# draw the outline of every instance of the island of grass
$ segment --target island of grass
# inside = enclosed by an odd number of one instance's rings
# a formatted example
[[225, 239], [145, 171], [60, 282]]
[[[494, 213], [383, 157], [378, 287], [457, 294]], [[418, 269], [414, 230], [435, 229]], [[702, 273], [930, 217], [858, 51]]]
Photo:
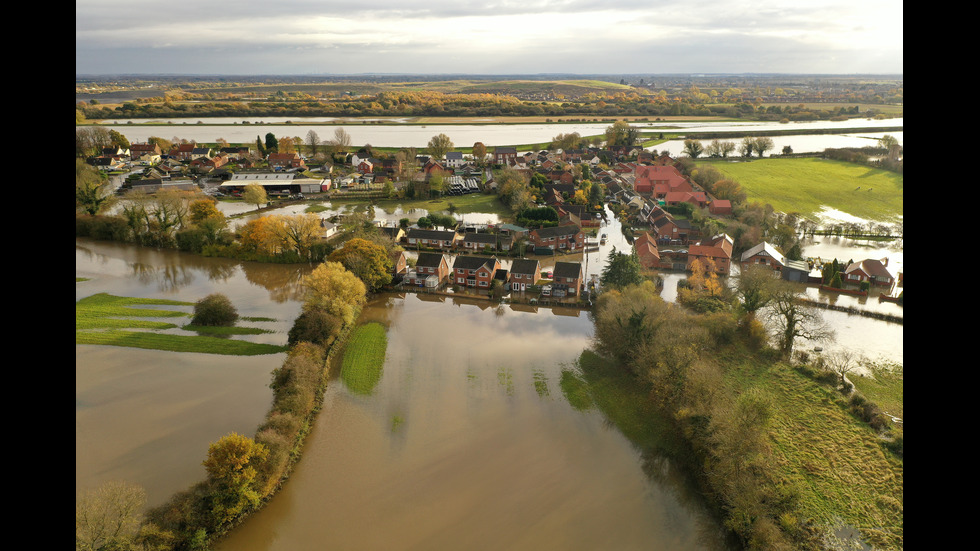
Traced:
[[353, 331], [343, 356], [341, 374], [341, 378], [348, 389], [353, 393], [365, 395], [370, 395], [381, 378], [386, 352], [387, 342], [386, 329], [381, 323], [372, 322], [357, 327]]
[[[118, 346], [168, 351], [250, 356], [255, 355], [274, 354], [286, 351], [287, 347], [261, 343], [255, 343], [228, 338], [233, 335], [253, 334], [267, 332], [263, 329], [247, 327], [203, 327], [186, 324], [182, 326], [168, 321], [161, 321], [160, 318], [185, 318], [191, 316], [189, 312], [166, 307], [192, 307], [193, 303], [169, 300], [114, 296], [104, 293], [100, 293], [76, 301], [76, 344], [88, 344]], [[198, 333], [197, 335], [186, 335], [163, 331], [177, 328]]]

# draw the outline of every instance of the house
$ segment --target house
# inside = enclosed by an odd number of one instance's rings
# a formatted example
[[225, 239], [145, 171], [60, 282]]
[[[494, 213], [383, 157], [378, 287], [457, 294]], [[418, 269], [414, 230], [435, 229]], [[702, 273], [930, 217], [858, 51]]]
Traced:
[[767, 242], [763, 242], [745, 251], [741, 256], [741, 262], [743, 266], [758, 265], [764, 265], [776, 271], [781, 271], [786, 265], [787, 258], [773, 246]]
[[861, 261], [852, 263], [844, 270], [842, 280], [847, 283], [860, 283], [866, 281], [873, 285], [884, 286], [890, 287], [894, 282], [894, 278], [883, 263], [879, 260], [871, 259], [866, 259]]
[[541, 266], [539, 260], [525, 259], [517, 259], [512, 262], [510, 273], [510, 286], [513, 291], [525, 291], [528, 286], [536, 284], [541, 278]]
[[298, 153], [292, 152], [294, 153], [270, 153], [268, 157], [268, 162], [270, 167], [279, 169], [292, 168], [306, 168], [305, 161], [300, 157]]
[[395, 279], [400, 279], [400, 277], [405, 275], [407, 271], [407, 258], [405, 253], [402, 249], [390, 252], [389, 256], [392, 262], [392, 274]]
[[581, 263], [577, 262], [556, 262], [553, 272], [552, 295], [557, 297], [566, 296], [577, 296], [581, 294], [583, 279], [583, 269]]
[[421, 252], [418, 256], [414, 270], [409, 269], [403, 281], [407, 284], [415, 286], [433, 288], [437, 287], [446, 281], [450, 275], [450, 268], [448, 255], [441, 253]]
[[134, 143], [130, 145], [130, 155], [132, 160], [147, 160], [155, 158], [158, 160], [162, 152], [158, 144], [145, 142], [147, 143]]
[[400, 243], [406, 235], [405, 230], [398, 226], [380, 226], [379, 228], [382, 234], [388, 236], [394, 243]]
[[723, 275], [728, 275], [730, 272], [732, 252], [734, 247], [734, 243], [732, 238], [726, 234], [720, 234], [709, 239], [690, 246], [688, 252], [687, 269], [690, 270], [692, 263], [696, 260], [701, 260], [704, 264], [709, 260], [714, 262], [716, 272]]
[[650, 194], [661, 197], [670, 191], [692, 191], [693, 189], [684, 176], [674, 166], [664, 165], [641, 165], [635, 167], [634, 173], [635, 177], [634, 188], [637, 193]]
[[460, 167], [464, 164], [463, 153], [456, 151], [451, 151], [446, 153], [445, 158], [445, 164], [447, 167], [455, 169]]
[[709, 204], [708, 209], [711, 214], [723, 216], [732, 215], [732, 206], [730, 200], [724, 199], [712, 199]]
[[195, 149], [195, 144], [191, 143], [176, 144], [169, 152], [169, 156], [180, 161], [189, 161]]
[[456, 256], [453, 266], [453, 279], [454, 283], [461, 286], [470, 287], [488, 290], [493, 279], [496, 273], [501, 267], [499, 260], [495, 257], [467, 256]]
[[488, 233], [466, 232], [462, 240], [462, 244], [465, 249], [473, 251], [480, 251], [489, 247], [492, 251], [498, 249], [497, 242], [497, 236], [494, 234]]
[[705, 208], [708, 204], [708, 199], [705, 193], [700, 191], [687, 191], [682, 190], [678, 191], [667, 191], [662, 197], [666, 205], [671, 206], [686, 202], [691, 204], [698, 208]]
[[641, 266], [645, 269], [654, 269], [660, 267], [660, 255], [656, 243], [655, 238], [651, 236], [648, 232], [643, 232], [638, 236], [634, 242], [634, 247]]
[[325, 219], [321, 219], [320, 226], [322, 231], [321, 238], [328, 239], [338, 234], [340, 229], [339, 226]]
[[455, 247], [458, 237], [456, 231], [432, 230], [428, 230], [417, 228], [410, 228], [406, 236], [407, 242], [410, 246], [434, 248], [445, 250], [449, 250]]
[[585, 234], [578, 226], [572, 225], [560, 226], [541, 228], [531, 230], [529, 237], [531, 244], [536, 248], [548, 248], [552, 250], [561, 250], [576, 251], [584, 248], [585, 240]]
[[517, 155], [516, 147], [496, 147], [493, 154], [493, 163], [496, 164], [507, 165], [512, 161], [516, 161]]

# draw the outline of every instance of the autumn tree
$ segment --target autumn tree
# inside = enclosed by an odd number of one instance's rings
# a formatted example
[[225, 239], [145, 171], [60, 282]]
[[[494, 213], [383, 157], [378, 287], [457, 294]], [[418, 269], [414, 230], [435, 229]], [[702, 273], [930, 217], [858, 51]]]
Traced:
[[753, 265], [741, 269], [736, 285], [736, 293], [739, 300], [740, 309], [747, 320], [754, 319], [757, 312], [767, 306], [772, 298], [777, 278], [774, 271], [767, 266]]
[[220, 293], [213, 293], [196, 302], [194, 308], [194, 315], [191, 321], [191, 325], [210, 326], [232, 326], [239, 317], [237, 310], [228, 297]]
[[703, 153], [705, 149], [702, 143], [698, 140], [689, 139], [684, 141], [684, 153], [693, 159], [695, 159]]
[[485, 164], [487, 155], [487, 147], [481, 142], [475, 142], [472, 148], [472, 155], [477, 165], [482, 166]]
[[295, 142], [294, 138], [287, 136], [278, 139], [277, 150], [280, 153], [295, 153], [298, 151], [296, 149], [299, 144]]
[[355, 238], [346, 242], [341, 248], [336, 250], [329, 256], [329, 260], [340, 263], [349, 271], [361, 279], [369, 290], [375, 290], [391, 282], [392, 278], [392, 262], [387, 250], [382, 246], [365, 239]]
[[267, 194], [265, 189], [262, 185], [255, 183], [250, 183], [245, 186], [242, 195], [243, 201], [250, 204], [255, 204], [257, 209], [258, 209], [264, 204], [268, 202]]
[[432, 137], [428, 143], [427, 149], [434, 159], [439, 160], [443, 159], [447, 153], [454, 149], [454, 145], [450, 138], [445, 133], [441, 133]]
[[293, 250], [302, 258], [307, 258], [314, 242], [318, 239], [322, 232], [320, 225], [320, 219], [312, 213], [295, 215], [280, 215], [272, 217], [270, 231], [279, 239], [281, 250]]
[[261, 497], [254, 484], [258, 471], [268, 454], [267, 447], [234, 432], [209, 445], [208, 457], [203, 463], [206, 469], [211, 490], [209, 511], [215, 526], [223, 526], [237, 518], [243, 513], [257, 506]]
[[214, 199], [206, 198], [192, 201], [189, 207], [190, 221], [196, 224], [210, 217], [224, 217], [223, 213], [217, 209]]
[[340, 319], [345, 326], [353, 323], [366, 300], [367, 289], [363, 281], [338, 262], [327, 261], [320, 264], [304, 279], [305, 294], [302, 311], [321, 310]]
[[757, 151], [759, 158], [763, 157], [764, 153], [774, 148], [774, 143], [772, 139], [764, 136], [760, 136], [753, 140], [753, 148], [756, 153]]
[[747, 195], [741, 185], [735, 181], [730, 179], [723, 179], [715, 182], [711, 189], [716, 198], [729, 200], [733, 203], [743, 203], [747, 200]]
[[146, 494], [144, 489], [138, 486], [118, 481], [112, 481], [104, 484], [97, 489], [84, 492], [76, 502], [76, 551], [94, 551], [112, 549], [133, 549], [143, 520], [142, 512], [146, 501]]
[[238, 230], [239, 236], [239, 242], [243, 250], [265, 256], [272, 256], [279, 252], [279, 242], [272, 230], [273, 222], [273, 217], [267, 216], [249, 220]]

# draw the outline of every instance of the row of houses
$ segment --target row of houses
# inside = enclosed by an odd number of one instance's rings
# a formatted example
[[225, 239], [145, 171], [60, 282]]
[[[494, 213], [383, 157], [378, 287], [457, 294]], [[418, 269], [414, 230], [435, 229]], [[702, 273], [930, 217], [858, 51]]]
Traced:
[[[421, 252], [418, 256], [415, 266], [405, 271], [402, 278], [403, 285], [434, 288], [447, 284], [480, 290], [489, 290], [495, 281], [499, 281], [504, 287], [516, 292], [523, 292], [534, 286], [538, 286], [545, 280], [540, 261], [533, 259], [519, 259], [512, 262], [509, 270], [503, 268], [499, 259], [495, 257], [460, 255], [453, 258], [448, 254], [435, 252]], [[580, 262], [556, 262], [551, 274], [550, 291], [551, 296], [559, 297], [580, 297], [582, 292], [584, 283], [584, 272]]]
[[495, 227], [493, 232], [459, 232], [454, 229], [433, 229], [409, 228], [403, 240], [410, 248], [423, 249], [436, 249], [442, 251], [464, 250], [474, 252], [486, 250], [505, 252], [512, 250], [519, 242], [523, 241], [537, 252], [552, 254], [562, 252], [580, 252], [586, 247], [586, 236], [581, 227], [571, 224], [533, 229], [529, 229], [509, 224], [503, 224]]

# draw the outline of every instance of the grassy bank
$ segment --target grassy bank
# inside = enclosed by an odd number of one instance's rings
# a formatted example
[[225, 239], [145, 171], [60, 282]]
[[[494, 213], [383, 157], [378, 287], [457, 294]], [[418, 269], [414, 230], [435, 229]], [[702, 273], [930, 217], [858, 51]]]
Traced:
[[[106, 345], [179, 352], [190, 352], [229, 355], [254, 355], [275, 354], [285, 351], [286, 347], [227, 338], [233, 335], [264, 333], [264, 329], [245, 327], [198, 327], [188, 324], [182, 326], [168, 321], [162, 321], [152, 318], [185, 318], [191, 316], [189, 312], [177, 309], [160, 307], [192, 307], [193, 303], [168, 300], [113, 296], [105, 293], [101, 293], [76, 301], [76, 344]], [[187, 335], [161, 332], [178, 328], [205, 334]]]
[[739, 183], [746, 193], [748, 201], [756, 201], [769, 204], [778, 211], [813, 216], [828, 206], [862, 219], [886, 223], [895, 222], [904, 211], [903, 191], [903, 175], [850, 163], [814, 158], [765, 158], [748, 161], [734, 161], [710, 160], [698, 161], [699, 165], [711, 164], [729, 178]]
[[371, 394], [374, 388], [380, 380], [386, 353], [387, 341], [385, 327], [379, 323], [369, 323], [355, 328], [351, 336], [343, 357], [341, 372], [341, 378], [348, 389], [357, 394]]

